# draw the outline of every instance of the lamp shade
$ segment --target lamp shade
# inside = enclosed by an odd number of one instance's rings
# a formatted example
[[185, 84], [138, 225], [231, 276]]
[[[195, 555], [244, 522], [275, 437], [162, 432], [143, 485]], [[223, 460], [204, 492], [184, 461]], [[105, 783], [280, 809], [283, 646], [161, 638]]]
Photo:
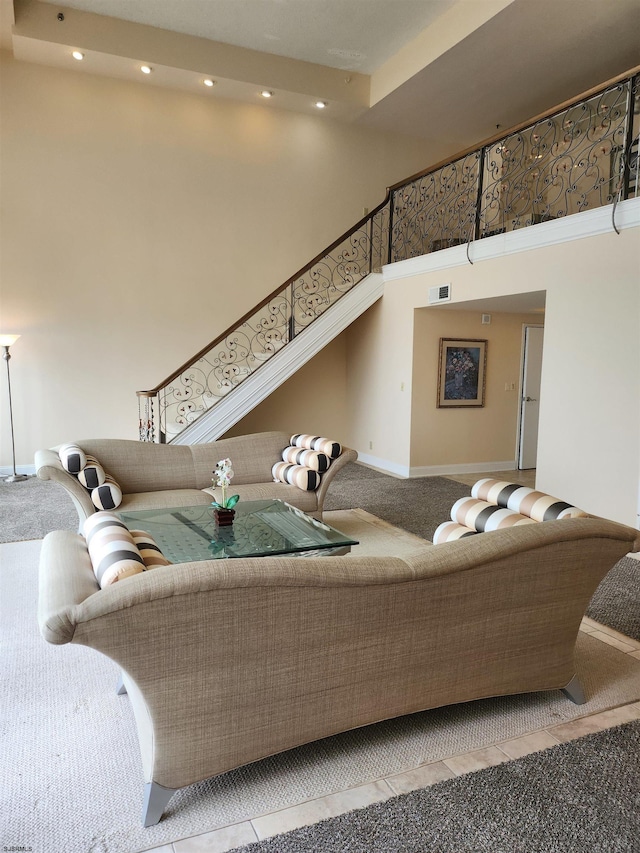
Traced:
[[9, 347], [13, 345], [18, 339], [21, 335], [5, 334], [0, 333], [0, 346]]

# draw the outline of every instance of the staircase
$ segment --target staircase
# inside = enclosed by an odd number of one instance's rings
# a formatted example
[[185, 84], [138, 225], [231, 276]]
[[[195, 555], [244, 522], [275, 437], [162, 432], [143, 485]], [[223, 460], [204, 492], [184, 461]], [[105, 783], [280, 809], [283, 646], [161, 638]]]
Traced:
[[184, 365], [151, 390], [138, 392], [140, 440], [190, 444], [216, 440], [368, 309], [383, 294], [382, 266], [458, 245], [470, 245], [473, 241], [613, 204], [613, 218], [618, 201], [638, 196], [638, 139], [640, 131], [640, 71], [639, 67], [528, 122], [390, 188], [379, 206]]
[[294, 338], [265, 361], [259, 372], [252, 372], [235, 389], [233, 393], [224, 397], [211, 409], [190, 423], [171, 440], [176, 444], [192, 444], [212, 441], [219, 437], [282, 384], [381, 297], [383, 293], [383, 276], [379, 273], [371, 273], [338, 301], [332, 309], [321, 314], [305, 333]]

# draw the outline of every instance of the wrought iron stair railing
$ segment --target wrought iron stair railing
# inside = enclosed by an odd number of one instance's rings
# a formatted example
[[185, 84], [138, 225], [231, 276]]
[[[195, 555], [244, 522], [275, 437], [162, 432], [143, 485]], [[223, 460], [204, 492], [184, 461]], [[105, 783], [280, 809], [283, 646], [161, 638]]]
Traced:
[[615, 204], [638, 194], [638, 138], [640, 127], [640, 66], [532, 120], [390, 187], [383, 202], [264, 300], [153, 389], [139, 392], [140, 440], [166, 442], [223, 399], [374, 270], [391, 263], [514, 230], [602, 206]]

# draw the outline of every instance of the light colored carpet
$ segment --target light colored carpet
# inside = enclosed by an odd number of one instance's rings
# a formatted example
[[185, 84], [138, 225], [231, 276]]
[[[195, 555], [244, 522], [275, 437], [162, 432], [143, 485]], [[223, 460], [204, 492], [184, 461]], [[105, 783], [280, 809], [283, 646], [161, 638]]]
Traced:
[[[31, 846], [34, 853], [134, 853], [399, 772], [461, 752], [465, 752], [640, 698], [640, 662], [582, 633], [577, 647], [577, 668], [590, 701], [584, 706], [573, 705], [558, 691], [486, 700], [416, 714], [335, 736], [256, 763], [176, 793], [160, 825], [144, 830], [140, 822], [143, 780], [136, 732], [128, 698], [115, 693], [118, 672], [114, 664], [94, 651], [69, 645], [53, 647], [40, 638], [36, 622], [38, 541], [0, 544], [1, 655], [2, 685], [0, 704], [0, 836], [3, 843]], [[362, 547], [386, 548], [398, 554], [402, 535], [393, 535], [364, 515], [352, 511], [347, 515], [332, 514], [331, 523], [362, 540]], [[416, 542], [409, 536], [403, 543], [410, 551]]]

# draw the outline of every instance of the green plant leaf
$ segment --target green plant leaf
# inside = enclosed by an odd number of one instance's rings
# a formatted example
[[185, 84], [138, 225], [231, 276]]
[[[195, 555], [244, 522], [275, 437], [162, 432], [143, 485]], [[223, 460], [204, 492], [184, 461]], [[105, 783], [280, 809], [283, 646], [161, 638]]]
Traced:
[[221, 509], [223, 508], [221, 504], [216, 501], [213, 501], [210, 505], [215, 508]]
[[226, 508], [230, 509], [234, 507], [238, 502], [240, 498], [240, 496], [236, 494], [229, 498], [226, 502]]

